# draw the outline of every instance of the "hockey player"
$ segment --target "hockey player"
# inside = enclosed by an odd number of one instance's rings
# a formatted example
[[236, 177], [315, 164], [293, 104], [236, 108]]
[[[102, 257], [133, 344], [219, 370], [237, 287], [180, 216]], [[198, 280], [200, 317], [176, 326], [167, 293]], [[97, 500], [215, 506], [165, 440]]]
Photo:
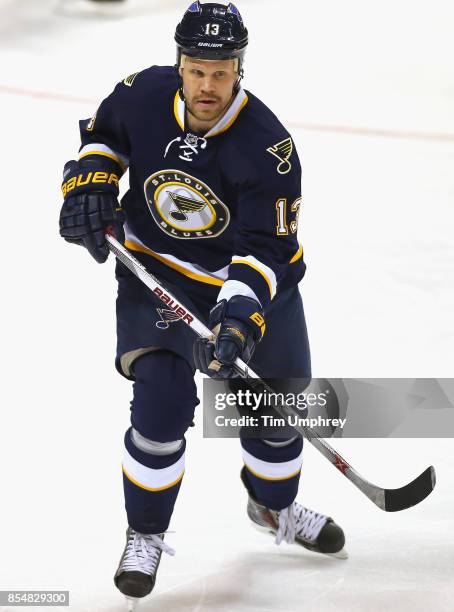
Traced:
[[[248, 33], [236, 6], [193, 2], [176, 28], [177, 60], [176, 67], [153, 67], [125, 78], [102, 103], [93, 119], [80, 122], [82, 144], [78, 159], [65, 165], [60, 233], [68, 241], [84, 245], [100, 264], [109, 256], [103, 233], [108, 225], [115, 229], [118, 238], [196, 314], [219, 330], [216, 343], [196, 341], [190, 329], [170, 310], [155, 301], [150, 292], [121, 264], [117, 262], [117, 370], [134, 383], [130, 426], [124, 438], [123, 482], [128, 525], [126, 546], [115, 576], [115, 585], [128, 597], [141, 598], [152, 591], [162, 551], [173, 553], [164, 540], [184, 473], [185, 433], [192, 424], [197, 400], [194, 376], [196, 367], [209, 376], [232, 377], [235, 357], [242, 357], [263, 377], [279, 380], [310, 378], [310, 356], [302, 302], [297, 285], [306, 270], [296, 233], [301, 196], [301, 168], [292, 138], [273, 114], [257, 97], [241, 88]], [[285, 438], [241, 438], [244, 467], [240, 476], [248, 494], [248, 515], [255, 524], [276, 535], [277, 544], [284, 540], [323, 553], [339, 553], [345, 544], [342, 530], [334, 521], [295, 502], [301, 469], [303, 440], [293, 433]], [[120, 205], [117, 201], [119, 179], [129, 166], [129, 188]]]

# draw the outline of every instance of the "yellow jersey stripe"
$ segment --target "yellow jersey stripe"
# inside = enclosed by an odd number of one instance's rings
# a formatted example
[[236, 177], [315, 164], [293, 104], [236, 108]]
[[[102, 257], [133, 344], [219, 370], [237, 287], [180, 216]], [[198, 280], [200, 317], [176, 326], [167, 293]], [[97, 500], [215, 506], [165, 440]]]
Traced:
[[229, 129], [231, 127], [238, 117], [240, 113], [247, 103], [248, 103], [249, 99], [247, 95], [246, 96], [241, 105], [236, 113], [231, 119], [221, 130], [216, 132], [213, 134], [207, 136], [207, 138], [213, 137], [223, 133]]
[[128, 240], [126, 240], [125, 245], [128, 249], [150, 255], [162, 263], [184, 275], [194, 280], [208, 284], [219, 286], [225, 284], [223, 280], [214, 278], [209, 276], [195, 273], [171, 261], [149, 249], [148, 248]]
[[300, 245], [298, 250], [292, 258], [289, 263], [291, 264], [295, 262], [301, 258], [303, 254], [303, 247], [304, 246]]
[[174, 114], [177, 122], [182, 131], [184, 131], [184, 126], [179, 116], [178, 109], [178, 103], [180, 99], [179, 93], [179, 89], [176, 93], [174, 100]]
[[302, 468], [300, 468], [295, 472], [289, 475], [282, 477], [268, 477], [258, 473], [251, 469], [250, 466], [245, 463], [246, 468], [255, 476], [261, 479], [271, 481], [277, 481], [286, 480], [292, 478], [296, 476], [300, 473]]
[[123, 466], [123, 471], [126, 477], [134, 484], [142, 489], [153, 492], [157, 492], [165, 490], [170, 488], [178, 484], [182, 479], [184, 475], [184, 471], [175, 481], [167, 485], [160, 487], [154, 488], [145, 486], [137, 481], [126, 471]]
[[270, 280], [266, 274], [258, 267], [246, 260], [235, 260], [230, 263], [230, 265], [236, 264], [240, 264], [249, 266], [257, 272], [263, 277], [267, 284], [270, 292], [271, 300], [273, 296], [273, 289], [272, 284]]

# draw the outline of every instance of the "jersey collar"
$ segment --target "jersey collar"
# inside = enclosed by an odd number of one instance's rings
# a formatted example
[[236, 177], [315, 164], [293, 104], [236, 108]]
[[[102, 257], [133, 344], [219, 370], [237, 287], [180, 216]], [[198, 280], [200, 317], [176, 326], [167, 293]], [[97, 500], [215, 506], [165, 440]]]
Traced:
[[[205, 138], [216, 136], [226, 131], [231, 127], [238, 117], [241, 111], [246, 105], [248, 102], [248, 97], [244, 90], [241, 87], [228, 110], [222, 118], [205, 134]], [[181, 99], [179, 90], [177, 92], [174, 99], [174, 114], [177, 122], [182, 131], [185, 131], [185, 102]]]

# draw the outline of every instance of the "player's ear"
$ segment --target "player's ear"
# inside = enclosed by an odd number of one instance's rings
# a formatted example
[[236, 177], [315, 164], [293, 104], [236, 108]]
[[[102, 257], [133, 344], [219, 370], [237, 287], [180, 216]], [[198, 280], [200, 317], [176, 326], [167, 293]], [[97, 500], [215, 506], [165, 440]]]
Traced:
[[185, 67], [186, 59], [187, 59], [185, 55], [183, 54], [182, 53], [179, 57], [179, 60], [178, 71], [181, 78], [183, 75], [183, 68]]

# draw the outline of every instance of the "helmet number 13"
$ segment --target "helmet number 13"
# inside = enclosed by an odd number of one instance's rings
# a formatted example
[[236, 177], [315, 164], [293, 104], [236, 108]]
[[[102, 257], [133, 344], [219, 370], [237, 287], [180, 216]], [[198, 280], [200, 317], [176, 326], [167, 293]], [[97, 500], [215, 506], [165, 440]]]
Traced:
[[220, 25], [215, 23], [207, 23], [205, 29], [205, 34], [208, 35], [212, 35], [216, 36], [219, 35], [220, 27]]

